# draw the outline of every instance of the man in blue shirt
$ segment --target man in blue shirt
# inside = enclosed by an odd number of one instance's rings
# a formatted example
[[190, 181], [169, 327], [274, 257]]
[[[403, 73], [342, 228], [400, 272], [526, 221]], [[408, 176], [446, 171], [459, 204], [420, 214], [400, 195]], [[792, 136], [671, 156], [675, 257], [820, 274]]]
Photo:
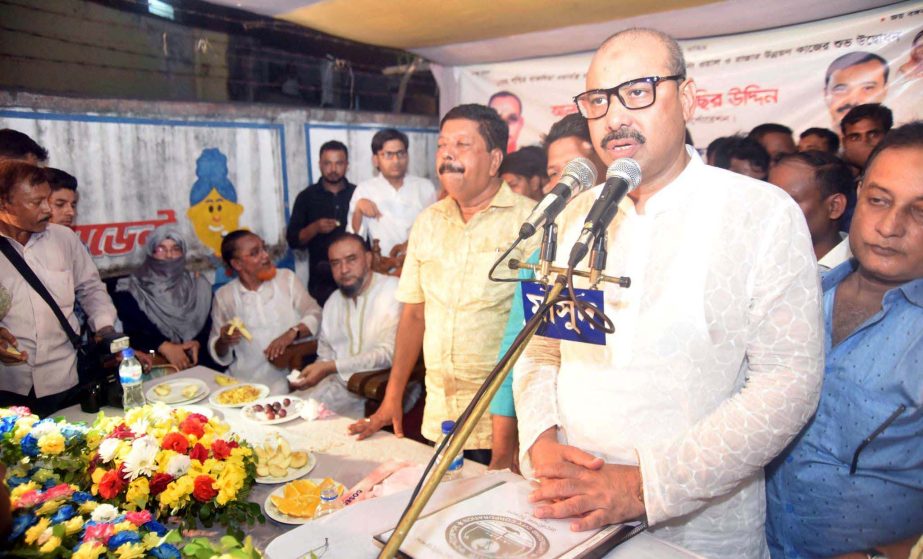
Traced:
[[923, 293], [923, 122], [918, 121], [893, 130], [871, 154], [861, 184], [849, 237], [854, 258], [833, 269], [822, 279], [826, 361], [823, 391], [816, 414], [798, 438], [767, 469], [767, 536], [773, 558], [841, 557], [905, 559], [923, 531]]

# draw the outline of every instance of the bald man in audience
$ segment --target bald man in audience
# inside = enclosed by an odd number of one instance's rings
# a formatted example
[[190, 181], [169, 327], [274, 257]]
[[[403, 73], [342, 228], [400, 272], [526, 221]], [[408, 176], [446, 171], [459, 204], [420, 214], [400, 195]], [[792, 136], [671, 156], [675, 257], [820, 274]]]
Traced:
[[767, 469], [767, 536], [773, 559], [832, 557], [840, 559], [906, 559], [923, 531], [923, 377], [920, 367], [923, 357], [923, 122], [917, 121], [890, 132], [871, 154], [860, 188], [849, 237], [853, 258], [828, 272], [822, 280], [825, 360], [825, 374], [819, 405], [804, 431]]
[[834, 155], [818, 151], [785, 154], [769, 171], [768, 181], [786, 191], [798, 204], [805, 216], [811, 236], [816, 258], [821, 271], [828, 270], [847, 260], [851, 255], [846, 234], [840, 231], [840, 223], [847, 206], [847, 193], [853, 186], [853, 177], [847, 165]]

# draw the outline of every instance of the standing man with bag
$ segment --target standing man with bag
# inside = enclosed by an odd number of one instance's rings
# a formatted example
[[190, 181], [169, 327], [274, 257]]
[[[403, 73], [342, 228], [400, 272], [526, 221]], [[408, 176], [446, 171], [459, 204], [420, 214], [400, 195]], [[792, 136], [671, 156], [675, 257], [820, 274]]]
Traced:
[[50, 189], [45, 170], [23, 161], [1, 161], [0, 167], [0, 284], [11, 296], [11, 308], [0, 320], [0, 406], [25, 405], [37, 414], [45, 416], [76, 401], [78, 329], [79, 325], [73, 306], [77, 300], [88, 315], [88, 322], [93, 331], [105, 338], [113, 335], [116, 312], [90, 256], [75, 234], [67, 228], [49, 223], [51, 212], [48, 200]]

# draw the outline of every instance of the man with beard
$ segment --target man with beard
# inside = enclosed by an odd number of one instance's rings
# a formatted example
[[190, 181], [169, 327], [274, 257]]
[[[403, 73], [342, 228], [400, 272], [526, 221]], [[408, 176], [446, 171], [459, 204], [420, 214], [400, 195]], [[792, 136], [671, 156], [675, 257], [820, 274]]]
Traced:
[[[687, 77], [682, 51], [674, 39], [654, 29], [628, 29], [608, 38], [594, 54], [587, 76], [587, 90], [574, 98], [588, 125], [597, 152], [606, 164], [625, 157], [636, 159], [642, 170], [642, 183], [619, 203], [616, 217], [609, 226], [607, 275], [631, 277], [630, 289], [602, 282], [603, 310], [615, 327], [603, 346], [534, 336], [513, 371], [523, 475], [542, 481], [529, 497], [538, 518], [569, 518], [571, 530], [585, 530], [645, 516], [653, 535], [708, 557], [765, 558], [763, 467], [792, 440], [816, 407], [823, 363], [817, 269], [805, 217], [786, 193], [763, 182], [705, 165], [693, 147], [685, 144], [685, 126], [695, 111], [695, 83]], [[575, 198], [559, 217], [561, 247], [571, 247], [582, 230], [584, 219], [603, 187], [597, 186]], [[558, 265], [567, 266], [568, 251], [561, 250]], [[588, 281], [574, 277], [575, 288], [587, 288]]]
[[334, 236], [345, 231], [351, 198], [356, 186], [345, 179], [348, 166], [348, 148], [342, 143], [332, 139], [320, 147], [320, 159], [321, 179], [298, 194], [294, 204], [286, 234], [287, 241], [291, 249], [307, 249], [309, 260], [308, 292], [322, 305], [336, 288], [331, 274], [327, 254], [329, 245]]
[[286, 269], [277, 269], [273, 264], [262, 239], [254, 233], [244, 230], [237, 230], [225, 236], [221, 246], [222, 258], [229, 269], [234, 271], [237, 277], [216, 291], [212, 311], [212, 326], [208, 341], [209, 351], [217, 363], [229, 367], [229, 373], [238, 378], [268, 385], [274, 394], [288, 391], [287, 372], [269, 362], [281, 356], [285, 350], [299, 339], [317, 332], [321, 317], [321, 308], [300, 283], [294, 273]]
[[318, 340], [317, 360], [303, 369], [298, 380], [292, 381], [292, 389], [305, 391], [301, 397], [310, 397], [324, 403], [338, 414], [348, 417], [359, 418], [363, 416], [365, 399], [348, 391], [347, 386], [350, 378], [354, 373], [384, 369], [391, 366], [401, 305], [395, 297], [398, 283], [396, 278], [376, 273], [371, 270], [372, 254], [361, 237], [352, 233], [343, 233], [332, 239], [328, 252], [332, 275], [339, 289], [325, 302]]
[[[514, 193], [497, 177], [507, 143], [507, 125], [494, 110], [482, 105], [471, 104], [454, 107], [442, 118], [436, 160], [440, 183], [449, 195], [421, 212], [412, 230], [397, 296], [404, 304], [398, 328], [394, 360], [383, 404], [371, 418], [352, 425], [349, 430], [364, 439], [388, 424], [401, 437], [403, 393], [422, 346], [426, 365], [426, 398], [421, 435], [434, 442], [441, 434], [441, 422], [459, 417], [494, 365], [516, 284], [489, 281], [488, 273], [501, 254], [518, 237], [518, 229], [531, 212], [535, 202]], [[490, 461], [491, 418], [485, 415], [475, 427], [465, 446], [466, 457], [485, 463]], [[514, 249], [509, 258], [524, 260], [538, 245], [538, 235]], [[503, 261], [494, 273], [510, 279], [514, 274]]]

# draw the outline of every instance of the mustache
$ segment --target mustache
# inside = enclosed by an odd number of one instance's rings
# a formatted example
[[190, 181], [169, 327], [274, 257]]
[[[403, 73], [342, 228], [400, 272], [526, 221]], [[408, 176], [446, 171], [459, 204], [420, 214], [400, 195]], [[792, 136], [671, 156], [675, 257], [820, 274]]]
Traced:
[[836, 110], [837, 114], [841, 114], [842, 115], [846, 113], [856, 106], [856, 105], [850, 103], [839, 107]]
[[607, 134], [600, 143], [600, 146], [604, 149], [606, 149], [606, 144], [613, 140], [632, 139], [639, 144], [643, 144], [646, 143], [646, 138], [639, 132], [629, 128], [620, 128]]
[[443, 162], [437, 170], [438, 174], [443, 174], [448, 172], [455, 173], [465, 173], [465, 167], [461, 163], [455, 162]]

